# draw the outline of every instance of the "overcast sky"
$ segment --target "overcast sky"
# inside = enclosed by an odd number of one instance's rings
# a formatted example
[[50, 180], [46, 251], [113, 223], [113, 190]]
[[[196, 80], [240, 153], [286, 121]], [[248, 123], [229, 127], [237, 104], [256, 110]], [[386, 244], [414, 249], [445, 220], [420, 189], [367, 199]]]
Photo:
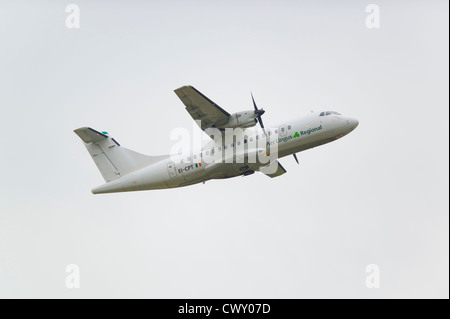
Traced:
[[[380, 29], [366, 27], [366, 6], [373, 2], [355, 1], [162, 1], [0, 1], [0, 135], [2, 178], [0, 188], [0, 298], [90, 297], [197, 298], [385, 298], [449, 297], [449, 15], [448, 1], [376, 1], [380, 9]], [[339, 141], [298, 154], [299, 167], [291, 156], [280, 161], [289, 173], [274, 179], [258, 174], [171, 190], [93, 196], [89, 190], [104, 181], [74, 130], [85, 125], [108, 132], [126, 147], [148, 155], [168, 154], [173, 144], [169, 136], [173, 129], [195, 125], [173, 90], [189, 83], [231, 113], [252, 109], [250, 89], [265, 112], [265, 126], [329, 109], [360, 119], [359, 128]], [[66, 28], [66, 6], [72, 2], [80, 6], [80, 29]], [[379, 290], [366, 288], [366, 266], [375, 263], [381, 271]], [[80, 266], [80, 289], [67, 289], [65, 282], [69, 263]]]

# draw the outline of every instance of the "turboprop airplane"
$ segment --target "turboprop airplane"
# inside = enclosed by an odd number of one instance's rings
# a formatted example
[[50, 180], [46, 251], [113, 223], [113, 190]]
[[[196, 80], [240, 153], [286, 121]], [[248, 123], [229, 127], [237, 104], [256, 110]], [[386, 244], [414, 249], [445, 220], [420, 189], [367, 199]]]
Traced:
[[[292, 155], [298, 163], [297, 153], [334, 141], [348, 134], [358, 126], [358, 120], [344, 116], [334, 111], [327, 111], [312, 113], [305, 117], [297, 119], [289, 119], [284, 122], [266, 129], [262, 120], [264, 110], [258, 108], [252, 94], [253, 110], [230, 114], [192, 86], [184, 86], [174, 91], [184, 104], [189, 114], [205, 132], [226, 133], [218, 139], [211, 135], [214, 140], [197, 150], [190, 152], [188, 156], [175, 155], [147, 156], [124, 148], [106, 132], [101, 132], [88, 127], [79, 128], [74, 131], [81, 139], [107, 183], [92, 189], [93, 194], [176, 188], [205, 182], [212, 179], [220, 179], [250, 175], [258, 171], [272, 178], [283, 175], [286, 171], [277, 159]], [[233, 131], [231, 138], [226, 134], [229, 130]]]

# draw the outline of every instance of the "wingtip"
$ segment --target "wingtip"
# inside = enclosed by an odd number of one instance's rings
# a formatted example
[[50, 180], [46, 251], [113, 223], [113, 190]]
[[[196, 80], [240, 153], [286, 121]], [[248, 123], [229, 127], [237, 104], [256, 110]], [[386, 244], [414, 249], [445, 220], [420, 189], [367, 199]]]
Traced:
[[176, 89], [173, 90], [176, 92], [183, 89], [187, 88], [191, 88], [196, 89], [191, 85], [184, 85]]
[[75, 132], [79, 131], [86, 129], [89, 129], [89, 127], [80, 127], [78, 128], [73, 130], [73, 132], [77, 133]]

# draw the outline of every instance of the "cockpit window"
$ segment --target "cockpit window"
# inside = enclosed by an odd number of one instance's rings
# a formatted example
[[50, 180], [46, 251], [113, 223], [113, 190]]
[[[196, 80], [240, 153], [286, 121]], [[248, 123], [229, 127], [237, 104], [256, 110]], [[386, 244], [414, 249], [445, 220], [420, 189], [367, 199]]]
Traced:
[[337, 115], [341, 115], [340, 113], [333, 111], [328, 111], [326, 112], [322, 112], [321, 111], [320, 116], [325, 116], [334, 115], [332, 114]]

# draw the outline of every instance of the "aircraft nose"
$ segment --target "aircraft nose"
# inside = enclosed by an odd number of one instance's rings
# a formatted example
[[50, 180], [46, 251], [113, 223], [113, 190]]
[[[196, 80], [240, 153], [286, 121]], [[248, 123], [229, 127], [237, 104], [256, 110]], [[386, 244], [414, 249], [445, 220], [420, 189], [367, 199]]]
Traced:
[[350, 130], [354, 130], [359, 124], [359, 121], [356, 119], [352, 118], [348, 118], [347, 121], [347, 125], [352, 129]]

